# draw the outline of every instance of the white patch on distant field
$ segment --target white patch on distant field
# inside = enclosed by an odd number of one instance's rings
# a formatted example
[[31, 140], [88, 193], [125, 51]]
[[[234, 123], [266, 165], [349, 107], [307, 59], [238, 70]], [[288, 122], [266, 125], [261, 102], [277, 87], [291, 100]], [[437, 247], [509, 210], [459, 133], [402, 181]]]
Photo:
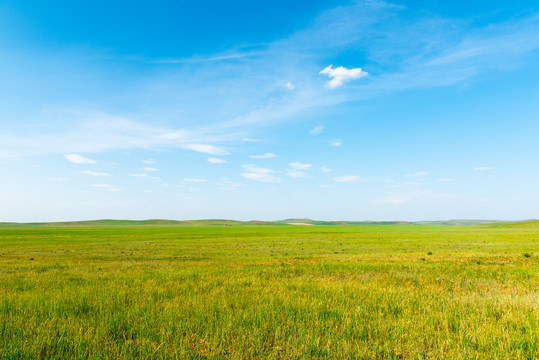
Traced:
[[308, 169], [313, 165], [311, 164], [305, 164], [298, 162], [293, 162], [288, 164], [294, 169], [297, 170], [304, 170]]
[[322, 172], [327, 173], [332, 171], [332, 169], [330, 169], [330, 168], [326, 166], [323, 166], [320, 168]]
[[341, 140], [332, 140], [331, 142], [330, 140], [330, 145], [335, 147], [339, 147], [343, 145], [342, 144]]
[[482, 166], [484, 167], [476, 167], [472, 170], [477, 171], [487, 171], [495, 169], [492, 167], [486, 167]]
[[334, 178], [334, 181], [339, 182], [355, 182], [359, 180], [360, 178], [359, 176], [351, 175], [343, 175]]
[[407, 177], [422, 177], [428, 175], [428, 173], [426, 172], [421, 171], [417, 172], [404, 175]]
[[261, 155], [257, 155], [249, 156], [250, 158], [257, 159], [264, 159], [273, 158], [277, 157], [277, 155], [272, 153], [268, 153]]
[[69, 161], [73, 163], [80, 164], [96, 164], [97, 162], [98, 161], [94, 160], [84, 157], [80, 155], [75, 154], [71, 154], [69, 155], [64, 155], [65, 158]]
[[102, 172], [86, 171], [80, 171], [80, 173], [94, 176], [99, 177], [107, 177], [114, 176], [111, 174]]
[[272, 175], [275, 171], [271, 169], [258, 167], [254, 165], [242, 165], [246, 172], [241, 174], [244, 178], [257, 181], [263, 182], [276, 183], [280, 182], [282, 180]]
[[321, 133], [325, 128], [325, 127], [321, 125], [317, 125], [319, 126], [316, 126], [308, 132], [312, 135], [317, 135]]
[[206, 160], [210, 163], [217, 164], [227, 163], [227, 161], [223, 159], [211, 157]]
[[210, 144], [189, 144], [187, 145], [183, 145], [182, 148], [191, 150], [196, 151], [202, 153], [206, 153], [212, 155], [216, 155], [220, 156], [229, 155], [229, 152], [220, 147], [215, 146]]
[[295, 85], [293, 83], [289, 82], [287, 82], [286, 86], [289, 90], [293, 90], [295, 89]]
[[359, 68], [348, 69], [341, 66], [334, 69], [331, 64], [319, 73], [326, 75], [332, 79], [325, 85], [332, 89], [341, 86], [346, 82], [368, 76], [368, 73]]

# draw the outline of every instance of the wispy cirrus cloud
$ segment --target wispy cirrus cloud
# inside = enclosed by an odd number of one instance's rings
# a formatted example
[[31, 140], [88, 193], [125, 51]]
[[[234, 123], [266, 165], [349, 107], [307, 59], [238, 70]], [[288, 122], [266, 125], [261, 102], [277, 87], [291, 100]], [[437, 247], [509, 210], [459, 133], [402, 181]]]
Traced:
[[212, 157], [211, 157], [207, 159], [208, 162], [214, 164], [220, 164], [227, 163], [227, 161], [223, 159]]
[[[353, 2], [325, 11], [306, 28], [275, 41], [252, 48], [236, 48], [212, 55], [183, 59], [143, 60], [147, 62], [177, 65], [141, 82], [135, 91], [126, 86], [122, 95], [130, 102], [140, 104], [135, 115], [122, 114], [120, 110], [115, 114], [104, 114], [94, 109], [104, 108], [97, 100], [92, 111], [79, 110], [66, 116], [65, 126], [55, 133], [50, 131], [28, 133], [9, 131], [0, 136], [0, 158], [56, 153], [99, 152], [123, 149], [186, 149], [219, 156], [229, 153], [224, 146], [232, 142], [253, 140], [250, 134], [260, 128], [295, 119], [317, 109], [410, 89], [439, 87], [463, 83], [487, 71], [509, 71], [519, 66], [517, 60], [539, 48], [539, 17], [535, 15], [487, 25], [482, 28], [470, 27], [459, 19], [449, 19], [410, 10], [403, 16], [403, 7], [380, 1]], [[330, 55], [355, 49], [361, 43], [362, 58], [367, 59], [373, 69], [366, 78], [366, 70], [351, 66], [327, 66]], [[319, 73], [330, 78], [328, 86], [334, 89], [347, 84], [346, 91], [327, 91], [321, 82]], [[283, 91], [284, 83], [296, 86], [294, 91]], [[163, 119], [158, 122], [143, 122], [139, 119]], [[152, 101], [139, 100], [161, 99], [157, 105]], [[46, 124], [42, 116], [38, 121]], [[362, 78], [366, 81], [353, 81]]]
[[423, 177], [428, 175], [428, 172], [420, 171], [412, 173], [411, 173], [404, 175], [407, 177]]
[[294, 178], [300, 178], [307, 177], [308, 175], [308, 173], [303, 171], [293, 170], [289, 170], [287, 173], [288, 176]]
[[316, 126], [308, 132], [312, 135], [317, 135], [321, 133], [325, 128], [325, 127], [321, 125], [317, 125], [319, 126]]
[[85, 174], [98, 177], [110, 177], [114, 175], [108, 173], [85, 170], [86, 171], [80, 171], [81, 174]]
[[312, 164], [296, 162], [291, 162], [293, 163], [289, 163], [289, 167], [290, 166], [295, 170], [306, 170], [310, 168], [311, 168]]
[[229, 155], [230, 153], [222, 148], [214, 145], [208, 144], [187, 144], [181, 146], [182, 148], [191, 150], [212, 155], [218, 155], [220, 156]]
[[123, 188], [108, 184], [94, 184], [93, 187], [107, 189], [105, 190], [113, 192], [122, 191], [123, 189]]
[[276, 154], [272, 153], [264, 153], [266, 154], [259, 155], [255, 155], [249, 156], [250, 158], [257, 159], [263, 159], [276, 158], [277, 156]]
[[206, 183], [207, 181], [206, 179], [196, 178], [184, 178], [183, 180], [184, 182], [199, 183]]
[[247, 179], [261, 182], [274, 183], [278, 183], [282, 180], [272, 175], [275, 171], [271, 169], [258, 167], [254, 165], [247, 165], [249, 164], [241, 166], [244, 168], [245, 172], [240, 175]]
[[132, 173], [134, 174], [129, 174], [129, 176], [140, 179], [147, 180], [159, 180], [159, 178], [152, 176], [149, 175], [145, 173]]
[[343, 176], [338, 176], [333, 178], [335, 182], [349, 183], [354, 182], [360, 181], [362, 179], [358, 176], [352, 175], [341, 175]]
[[84, 157], [80, 155], [74, 154], [70, 154], [72, 155], [64, 155], [65, 158], [69, 161], [76, 164], [96, 164], [97, 162], [98, 161], [94, 160]]

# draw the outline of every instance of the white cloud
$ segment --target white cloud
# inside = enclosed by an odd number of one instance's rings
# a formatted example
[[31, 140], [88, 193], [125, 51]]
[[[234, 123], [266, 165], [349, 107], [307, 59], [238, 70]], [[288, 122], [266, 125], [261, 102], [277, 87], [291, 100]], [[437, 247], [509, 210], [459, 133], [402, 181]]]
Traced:
[[317, 135], [321, 133], [325, 128], [325, 127], [321, 125], [317, 125], [319, 126], [316, 126], [308, 132], [312, 135]]
[[410, 192], [394, 193], [384, 197], [380, 198], [373, 199], [373, 203], [376, 205], [397, 205], [405, 203], [419, 203], [440, 204], [444, 204], [454, 202], [462, 199], [462, 195], [455, 193], [441, 193], [430, 191], [408, 191]]
[[450, 182], [454, 180], [451, 178], [438, 178], [437, 181], [442, 182]]
[[47, 180], [52, 181], [65, 181], [69, 180], [67, 178], [57, 177], [51, 177], [47, 178]]
[[107, 177], [114, 176], [111, 174], [102, 172], [86, 171], [80, 171], [80, 173], [85, 174], [86, 174], [98, 177]]
[[262, 155], [257, 155], [249, 156], [250, 158], [259, 159], [263, 159], [274, 158], [278, 156], [272, 153], [267, 153]]
[[89, 159], [80, 155], [74, 154], [70, 154], [72, 155], [64, 155], [65, 158], [69, 161], [73, 163], [80, 164], [95, 164], [98, 162], [95, 160]]
[[260, 142], [260, 140], [259, 139], [247, 138], [248, 137], [244, 138], [241, 140], [244, 142]]
[[406, 196], [398, 196], [394, 195], [396, 196], [391, 196], [384, 198], [376, 200], [375, 203], [380, 204], [401, 204], [407, 202], [412, 197]]
[[306, 177], [308, 174], [305, 172], [294, 170], [289, 170], [287, 173], [287, 175], [293, 178], [299, 178]]
[[311, 167], [313, 165], [309, 164], [305, 164], [298, 162], [293, 162], [288, 164], [294, 169], [297, 170], [305, 170]]
[[94, 184], [91, 186], [101, 188], [108, 188], [113, 187], [113, 185], [107, 184]]
[[342, 142], [339, 140], [332, 140], [331, 142], [330, 140], [330, 145], [335, 147], [339, 147], [342, 146]]
[[220, 147], [215, 146], [210, 144], [190, 144], [186, 145], [181, 145], [182, 148], [191, 150], [196, 151], [202, 153], [206, 153], [212, 155], [216, 155], [220, 156], [229, 155], [229, 152]]
[[359, 68], [348, 69], [341, 66], [333, 69], [332, 64], [319, 72], [328, 76], [331, 80], [327, 84], [328, 87], [333, 89], [343, 85], [344, 83], [354, 79], [357, 79], [368, 76], [368, 73]]
[[144, 160], [140, 161], [143, 163], [150, 164], [156, 163], [157, 162], [152, 159], [148, 159], [150, 160]]
[[142, 173], [137, 173], [133, 174], [129, 174], [129, 176], [141, 179], [158, 180], [159, 180], [159, 178], [150, 176], [148, 174]]
[[477, 171], [487, 171], [492, 170], [495, 168], [491, 167], [476, 167], [472, 170]]
[[425, 172], [419, 171], [421, 172], [417, 172], [404, 175], [407, 177], [422, 177], [428, 175], [428, 174], [429, 173]]
[[343, 175], [334, 178], [334, 181], [339, 182], [354, 182], [359, 180], [360, 178], [359, 176], [351, 175]]
[[182, 180], [186, 182], [201, 183], [206, 183], [207, 181], [206, 179], [190, 178], [185, 178]]
[[121, 191], [124, 189], [108, 184], [95, 184], [91, 186], [105, 189], [108, 191], [116, 192], [117, 191]]
[[216, 182], [217, 187], [222, 190], [233, 191], [235, 191], [245, 186], [245, 184], [237, 183], [234, 182], [228, 178], [220, 178], [218, 182]]
[[158, 169], [150, 167], [144, 167], [146, 168], [142, 168], [139, 170], [151, 172], [159, 171]]
[[332, 169], [330, 169], [330, 168], [326, 166], [322, 166], [320, 169], [323, 171], [321, 172], [327, 173], [332, 171]]
[[286, 86], [289, 90], [293, 90], [295, 89], [295, 85], [293, 83], [289, 82], [286, 84]]
[[227, 161], [223, 159], [211, 157], [206, 160], [210, 163], [217, 164], [227, 163]]
[[246, 172], [240, 174], [245, 178], [252, 180], [263, 182], [276, 183], [280, 182], [282, 180], [272, 175], [275, 171], [271, 169], [257, 167], [253, 165], [242, 165]]

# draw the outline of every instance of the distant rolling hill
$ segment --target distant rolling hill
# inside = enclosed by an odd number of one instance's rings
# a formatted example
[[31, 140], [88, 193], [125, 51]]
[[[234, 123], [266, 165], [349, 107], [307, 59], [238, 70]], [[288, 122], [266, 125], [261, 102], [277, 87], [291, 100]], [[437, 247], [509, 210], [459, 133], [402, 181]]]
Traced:
[[539, 220], [525, 220], [523, 221], [509, 221], [497, 222], [488, 224], [489, 227], [528, 227], [530, 228], [539, 227]]
[[147, 220], [125, 220], [104, 219], [100, 220], [79, 221], [59, 222], [47, 222], [25, 223], [0, 222], [0, 227], [79, 227], [129, 227], [133, 226], [148, 227], [160, 227], [189, 226], [227, 226], [250, 225], [279, 225], [272, 222], [260, 221], [240, 221], [221, 219], [187, 220], [182, 221], [174, 220], [155, 219]]
[[314, 220], [306, 218], [290, 218], [292, 219], [279, 220], [274, 223], [278, 223], [292, 225], [321, 225], [346, 226], [369, 225], [406, 225], [411, 223], [404, 221], [326, 221]]
[[488, 220], [463, 220], [425, 221], [412, 222], [402, 221], [328, 221], [314, 220], [306, 218], [291, 218], [277, 221], [261, 221], [257, 220], [247, 221], [242, 221], [222, 219], [185, 220], [181, 221], [177, 220], [156, 219], [144, 220], [119, 220], [109, 219], [82, 221], [52, 222], [19, 223], [11, 222], [0, 222], [0, 228], [21, 227], [134, 227], [164, 227], [187, 226], [294, 226], [376, 226], [381, 225], [385, 226], [400, 225], [433, 226], [437, 225], [444, 226], [468, 226], [477, 225], [495, 227], [539, 227], [539, 220], [514, 221], [510, 222], [506, 221]]

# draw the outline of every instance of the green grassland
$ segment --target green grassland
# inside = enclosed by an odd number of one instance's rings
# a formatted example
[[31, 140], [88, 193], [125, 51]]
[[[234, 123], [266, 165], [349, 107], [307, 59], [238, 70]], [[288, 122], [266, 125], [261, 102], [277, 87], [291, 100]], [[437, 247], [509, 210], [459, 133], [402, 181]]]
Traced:
[[317, 358], [340, 359], [539, 359], [539, 227], [537, 222], [499, 223], [469, 226], [423, 225], [301, 226], [280, 225], [192, 226], [150, 222], [136, 226], [132, 223], [60, 225], [35, 224], [31, 225], [7, 224], [0, 225], [0, 359], [53, 359], [82, 358], [99, 359], [166, 358], [189, 359], [306, 359]]

